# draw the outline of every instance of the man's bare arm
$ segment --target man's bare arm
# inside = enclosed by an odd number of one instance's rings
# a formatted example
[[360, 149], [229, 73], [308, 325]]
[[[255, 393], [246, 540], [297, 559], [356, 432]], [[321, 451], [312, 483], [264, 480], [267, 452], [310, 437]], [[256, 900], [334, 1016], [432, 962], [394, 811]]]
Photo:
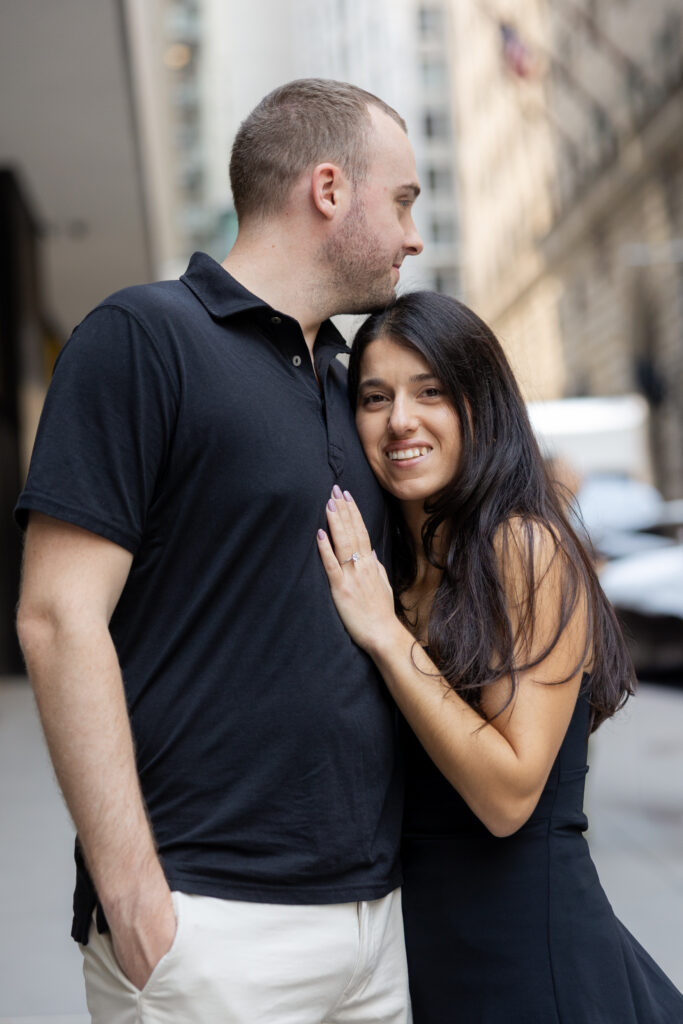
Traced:
[[121, 673], [108, 625], [130, 569], [132, 556], [123, 548], [93, 533], [38, 513], [31, 513], [26, 537], [22, 589], [18, 615], [18, 631], [54, 768], [79, 836], [87, 864], [110, 927], [116, 955], [125, 974], [141, 989], [158, 961], [171, 945], [176, 926], [169, 889], [160, 864], [140, 791]]

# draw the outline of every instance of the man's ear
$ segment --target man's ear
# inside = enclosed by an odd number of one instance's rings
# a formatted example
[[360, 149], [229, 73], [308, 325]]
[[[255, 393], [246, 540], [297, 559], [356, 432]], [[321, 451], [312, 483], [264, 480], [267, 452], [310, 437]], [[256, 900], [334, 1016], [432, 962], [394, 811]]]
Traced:
[[311, 190], [313, 202], [316, 208], [326, 219], [331, 220], [339, 214], [340, 209], [345, 203], [349, 189], [348, 179], [337, 165], [329, 162], [316, 165], [311, 173]]

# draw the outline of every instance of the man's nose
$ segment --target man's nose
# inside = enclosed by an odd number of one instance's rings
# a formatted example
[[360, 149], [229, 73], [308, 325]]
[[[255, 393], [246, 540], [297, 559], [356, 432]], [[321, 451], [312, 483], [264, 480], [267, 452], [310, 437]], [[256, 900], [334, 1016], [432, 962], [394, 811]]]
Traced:
[[424, 245], [413, 220], [411, 216], [410, 223], [410, 229], [406, 236], [405, 249], [407, 254], [412, 255], [418, 255], [424, 250]]

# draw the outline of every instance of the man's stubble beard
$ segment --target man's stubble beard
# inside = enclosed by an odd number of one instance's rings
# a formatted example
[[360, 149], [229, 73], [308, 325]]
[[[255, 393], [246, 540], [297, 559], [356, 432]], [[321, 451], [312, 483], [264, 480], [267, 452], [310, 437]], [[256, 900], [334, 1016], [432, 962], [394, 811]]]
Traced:
[[349, 211], [336, 236], [323, 244], [321, 255], [330, 273], [330, 291], [335, 309], [328, 315], [372, 313], [381, 310], [395, 298], [396, 293], [391, 278], [392, 258], [382, 244], [379, 235], [370, 231], [367, 221], [364, 201], [355, 193]]

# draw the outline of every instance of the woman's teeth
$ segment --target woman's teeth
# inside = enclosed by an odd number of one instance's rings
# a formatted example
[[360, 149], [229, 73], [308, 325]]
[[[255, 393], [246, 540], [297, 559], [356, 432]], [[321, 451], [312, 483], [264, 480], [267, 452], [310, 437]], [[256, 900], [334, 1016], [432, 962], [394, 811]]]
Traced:
[[430, 449], [427, 447], [416, 447], [407, 449], [393, 450], [386, 453], [389, 459], [393, 461], [400, 461], [427, 455]]

